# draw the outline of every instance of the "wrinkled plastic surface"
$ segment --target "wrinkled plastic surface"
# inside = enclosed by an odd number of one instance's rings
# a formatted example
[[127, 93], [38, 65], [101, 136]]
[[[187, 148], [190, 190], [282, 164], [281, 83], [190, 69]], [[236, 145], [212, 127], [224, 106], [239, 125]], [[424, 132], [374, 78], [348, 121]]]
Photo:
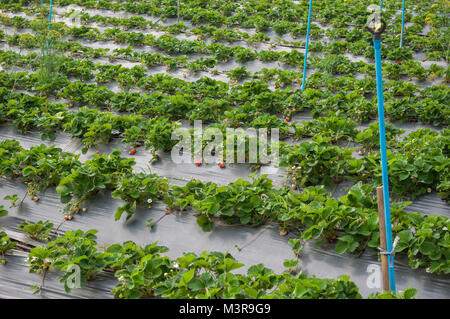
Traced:
[[[119, 221], [114, 221], [114, 212], [121, 203], [120, 199], [112, 199], [110, 192], [101, 192], [87, 204], [87, 212], [76, 215], [72, 221], [64, 221], [59, 196], [52, 187], [40, 195], [40, 199], [37, 203], [27, 198], [20, 207], [9, 209], [9, 215], [1, 220], [6, 230], [17, 229], [17, 225], [26, 220], [36, 222], [40, 220], [49, 220], [56, 225], [62, 224], [59, 231], [97, 229], [99, 245], [118, 243], [131, 240], [139, 244], [147, 244], [156, 241], [170, 249], [167, 255], [173, 258], [181, 256], [183, 252], [192, 252], [199, 253], [205, 250], [229, 252], [240, 262], [247, 265], [237, 271], [245, 271], [249, 266], [261, 263], [278, 272], [284, 271], [283, 260], [295, 257], [287, 241], [295, 234], [281, 237], [276, 226], [267, 225], [255, 228], [242, 226], [232, 226], [216, 225], [213, 231], [209, 233], [203, 232], [196, 222], [195, 212], [189, 210], [185, 212], [175, 212], [165, 217], [151, 230], [145, 227], [147, 218], [156, 219], [164, 214], [165, 204], [155, 203], [151, 209], [140, 207], [129, 221], [125, 222], [125, 216]], [[69, 298], [101, 298], [112, 297], [108, 293], [117, 282], [112, 274], [102, 276], [100, 282], [91, 282], [87, 288], [77, 289], [70, 295], [66, 295], [62, 284], [57, 280], [57, 276], [47, 277], [44, 292], [40, 295], [32, 295], [29, 285], [40, 283], [40, 276], [28, 273], [27, 267], [23, 265], [24, 258], [8, 256], [7, 267], [0, 268], [0, 297], [31, 298], [52, 298], [60, 295]], [[365, 254], [358, 258], [348, 254], [341, 255], [335, 254], [334, 245], [323, 244], [317, 248], [312, 241], [307, 243], [300, 256], [300, 267], [304, 273], [322, 278], [336, 278], [341, 275], [349, 275], [358, 286], [363, 297], [380, 289], [370, 285], [371, 265], [380, 265], [376, 255]], [[146, 170], [150, 167], [153, 172], [169, 178], [173, 184], [183, 185], [191, 177], [224, 185], [239, 178], [247, 178], [249, 171], [245, 165], [232, 165], [223, 170], [212, 164], [199, 167], [191, 164], [176, 165], [171, 162], [170, 155], [151, 165], [149, 161], [149, 153], [139, 148], [137, 154], [133, 157], [136, 161], [135, 171]], [[411, 286], [419, 290], [419, 298], [450, 298], [450, 276], [428, 274], [425, 270], [413, 270], [408, 267], [407, 260], [396, 257], [397, 284], [399, 291]], [[448, 206], [435, 194], [430, 194], [417, 199], [408, 209], [424, 213], [434, 213], [450, 216]], [[37, 134], [20, 135], [12, 128], [0, 127], [0, 140], [17, 138], [26, 148], [43, 143]], [[20, 198], [25, 194], [26, 186], [18, 181], [2, 178], [0, 182], [0, 198], [16, 193]], [[48, 145], [54, 144], [67, 151], [80, 153], [78, 139], [73, 139], [64, 134], [58, 134], [55, 141], [44, 143]], [[108, 153], [115, 148], [122, 148], [124, 156], [128, 156], [124, 145], [118, 139], [107, 145], [103, 145], [96, 148], [102, 153]], [[284, 173], [280, 172], [270, 176], [278, 185], [282, 182]], [[333, 194], [340, 197], [351, 184], [344, 184]], [[89, 150], [87, 154], [81, 155], [82, 162], [91, 157], [95, 150]], [[9, 202], [0, 199], [0, 203], [9, 207]]]
[[[287, 241], [296, 235], [280, 236], [276, 226], [267, 225], [255, 228], [242, 226], [228, 226], [216, 225], [212, 232], [206, 234], [196, 223], [195, 211], [177, 212], [165, 217], [151, 230], [145, 227], [147, 218], [157, 219], [165, 213], [163, 204], [155, 203], [151, 209], [140, 208], [127, 223], [123, 217], [120, 221], [114, 221], [114, 212], [121, 203], [119, 199], [112, 199], [110, 192], [101, 192], [87, 206], [87, 212], [79, 214], [71, 221], [64, 221], [59, 196], [54, 189], [48, 189], [36, 203], [26, 198], [21, 208], [9, 208], [9, 215], [0, 220], [7, 232], [17, 234], [17, 225], [26, 220], [34, 222], [47, 219], [57, 225], [61, 224], [60, 231], [98, 229], [98, 245], [118, 243], [131, 240], [139, 244], [147, 244], [156, 241], [170, 249], [167, 255], [173, 258], [181, 256], [183, 252], [228, 251], [240, 262], [247, 265], [236, 271], [244, 271], [251, 265], [262, 263], [277, 272], [283, 271], [283, 260], [295, 257]], [[42, 293], [34, 296], [28, 287], [40, 284], [41, 276], [28, 272], [28, 267], [24, 263], [27, 255], [21, 251], [7, 257], [8, 264], [0, 266], [0, 298], [112, 298], [109, 292], [118, 282], [111, 273], [103, 273], [82, 289], [75, 289], [67, 295], [58, 279], [59, 273], [48, 273]], [[376, 255], [366, 253], [358, 258], [348, 254], [340, 255], [335, 253], [334, 245], [326, 244], [316, 247], [314, 241], [308, 241], [300, 254], [300, 268], [304, 273], [322, 278], [336, 278], [341, 275], [349, 275], [358, 286], [362, 295], [366, 296], [382, 289], [371, 286], [372, 266], [381, 266]], [[162, 154], [162, 160], [149, 164], [150, 155], [139, 147], [133, 158], [137, 161], [135, 171], [151, 171], [170, 179], [173, 184], [184, 185], [191, 177], [224, 185], [239, 178], [247, 179], [250, 173], [248, 165], [228, 165], [224, 170], [213, 164], [197, 167], [191, 164], [173, 164], [169, 154]], [[425, 270], [413, 270], [408, 267], [406, 259], [397, 256], [395, 260], [397, 287], [401, 291], [410, 286], [419, 290], [418, 298], [450, 298], [450, 276], [428, 274]], [[3, 124], [0, 128], [0, 140], [17, 139], [25, 149], [40, 144], [55, 145], [68, 152], [81, 153], [80, 141], [65, 134], [57, 134], [54, 141], [42, 141], [38, 133], [23, 135]], [[437, 194], [427, 194], [416, 200], [406, 210], [428, 214], [438, 214], [450, 217], [450, 208]], [[17, 194], [20, 198], [25, 194], [26, 186], [18, 181], [2, 178], [0, 182], [0, 203], [8, 207], [10, 203], [3, 200], [3, 196]], [[95, 151], [105, 154], [114, 149], [122, 149], [125, 157], [129, 157], [127, 146], [115, 139], [108, 145], [100, 145], [79, 158], [83, 161], [90, 158]], [[229, 80], [223, 73], [215, 76], [208, 72], [187, 75], [186, 70], [176, 70], [168, 74], [193, 82], [204, 75], [223, 81]], [[298, 69], [284, 64], [266, 63], [256, 60], [244, 64], [250, 72], [257, 72], [263, 68]], [[284, 169], [276, 171], [264, 168], [261, 173], [268, 173], [276, 186], [280, 186], [285, 177]], [[82, 45], [113, 49], [128, 46], [105, 42], [92, 42], [81, 40]], [[86, 9], [92, 15], [131, 17], [129, 13]], [[337, 197], [344, 195], [352, 182], [343, 182], [332, 194]], [[219, 65], [216, 69], [223, 72], [243, 65], [233, 61]], [[394, 124], [406, 130], [405, 134], [422, 127], [430, 127], [419, 124]], [[294, 115], [292, 121], [311, 120], [308, 111]], [[156, 66], [149, 69], [149, 74], [165, 72], [165, 68]], [[29, 30], [18, 31], [12, 28], [5, 28], [7, 34], [29, 32]], [[362, 60], [371, 64], [367, 59], [345, 54], [352, 61]], [[13, 47], [1, 43], [0, 49], [18, 51]], [[291, 51], [286, 47], [277, 46], [271, 49], [277, 51]], [[139, 63], [120, 61], [124, 66], [131, 67]], [[134, 49], [154, 52], [153, 48], [146, 46]], [[245, 42], [236, 42], [230, 45], [249, 47]], [[274, 31], [266, 32], [273, 40], [278, 36]], [[255, 50], [265, 50], [269, 47], [262, 43]], [[176, 19], [166, 19], [162, 24], [173, 24]], [[118, 90], [117, 85], [107, 85], [113, 92]], [[425, 87], [435, 83], [428, 81], [420, 84]], [[104, 57], [94, 62], [109, 63]], [[242, 29], [241, 31], [252, 34], [254, 30]], [[280, 38], [291, 40], [287, 33]], [[428, 67], [431, 62], [421, 62], [423, 66]], [[369, 125], [361, 125], [357, 129], [364, 129]], [[188, 37], [184, 35], [176, 35], [179, 39]], [[151, 34], [161, 35], [152, 29]], [[145, 16], [155, 21], [160, 19]], [[97, 26], [101, 31], [106, 27]], [[56, 9], [62, 13], [66, 10]], [[318, 24], [322, 29], [327, 27]], [[304, 52], [304, 48], [297, 51]], [[309, 69], [308, 74], [314, 71]]]

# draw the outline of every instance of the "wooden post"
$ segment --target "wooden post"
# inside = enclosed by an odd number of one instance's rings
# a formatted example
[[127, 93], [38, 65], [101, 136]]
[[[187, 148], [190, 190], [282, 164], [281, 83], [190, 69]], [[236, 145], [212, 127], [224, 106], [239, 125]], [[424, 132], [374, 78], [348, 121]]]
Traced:
[[[383, 186], [379, 186], [377, 189], [378, 213], [379, 221], [380, 243], [380, 248], [386, 251], [387, 249], [386, 235], [385, 220], [384, 208], [383, 191]], [[383, 287], [383, 291], [389, 291], [390, 289], [389, 275], [388, 262], [388, 256], [383, 254], [381, 256]]]

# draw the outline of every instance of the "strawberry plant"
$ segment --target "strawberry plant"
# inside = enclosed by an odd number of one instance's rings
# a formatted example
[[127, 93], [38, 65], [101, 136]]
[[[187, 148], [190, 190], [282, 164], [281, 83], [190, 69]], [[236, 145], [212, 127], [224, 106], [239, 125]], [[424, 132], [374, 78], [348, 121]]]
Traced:
[[3, 217], [8, 215], [8, 211], [4, 209], [4, 206], [2, 205], [0, 205], [0, 217]]
[[[149, 245], [143, 249], [139, 246], [133, 243], [125, 243], [124, 245], [112, 245], [107, 250], [115, 255], [119, 255], [129, 256], [131, 252], [137, 257], [133, 258], [114, 258], [118, 261], [110, 266], [115, 267], [120, 266], [121, 269], [115, 272], [115, 275], [118, 279], [120, 283], [111, 291], [115, 298], [122, 299], [136, 299], [140, 298], [151, 297], [155, 295], [155, 287], [167, 278], [167, 274], [174, 270], [172, 269], [173, 262], [168, 258], [160, 255], [169, 249], [163, 246]], [[136, 247], [129, 247], [133, 244]]]
[[54, 186], [58, 184], [60, 179], [67, 174], [70, 169], [78, 164], [77, 160], [78, 156], [62, 152], [61, 150], [53, 146], [48, 148], [43, 145], [34, 147], [27, 151], [20, 149], [19, 144], [14, 141], [5, 141], [1, 143], [1, 150], [5, 151], [12, 147], [16, 147], [16, 151], [9, 153], [10, 158], [4, 158], [4, 170], [2, 170], [2, 174], [13, 176], [21, 176], [27, 185], [27, 194], [32, 198], [36, 197], [37, 192], [42, 191], [50, 186]]
[[385, 106], [387, 113], [392, 120], [397, 120], [404, 121], [408, 119], [418, 119], [418, 105], [419, 101], [417, 97], [404, 97], [402, 98], [394, 99], [390, 99], [386, 102]]
[[48, 241], [50, 237], [49, 237], [54, 225], [51, 222], [47, 221], [46, 222], [40, 221], [36, 222], [38, 223], [33, 223], [26, 221], [25, 222], [18, 225], [18, 228], [23, 231], [29, 235], [31, 239], [39, 241]]
[[424, 123], [428, 123], [436, 126], [443, 125], [449, 125], [450, 123], [449, 116], [450, 118], [450, 108], [447, 103], [445, 104], [439, 103], [438, 101], [429, 99], [430, 98], [426, 98], [419, 102], [418, 109], [418, 117], [420, 121]]
[[[369, 125], [369, 127], [356, 135], [356, 142], [362, 144], [364, 150], [368, 150], [379, 149], [379, 126], [378, 121]], [[399, 135], [405, 132], [403, 129], [399, 129], [392, 124], [388, 124], [385, 126], [386, 132], [386, 139], [387, 145], [391, 147], [396, 145], [397, 140]]]
[[407, 251], [409, 259], [409, 264], [411, 268], [415, 269], [419, 267], [427, 267], [427, 272], [434, 272], [447, 274], [450, 273], [450, 264], [448, 258], [450, 252], [448, 227], [450, 227], [448, 219], [442, 216], [432, 215], [423, 215], [416, 213], [411, 213], [406, 216], [404, 212], [403, 215], [399, 216], [399, 222], [392, 230], [405, 229], [397, 233], [400, 240], [396, 248], [395, 252]]
[[330, 138], [331, 142], [335, 143], [340, 140], [353, 140], [357, 134], [356, 125], [352, 120], [333, 114], [329, 114], [329, 117], [320, 117], [311, 121], [302, 121], [302, 126], [296, 126], [294, 135], [297, 140], [303, 137], [311, 137], [319, 135]]
[[411, 287], [409, 287], [403, 291], [401, 291], [397, 293], [395, 293], [391, 291], [385, 291], [373, 293], [368, 296], [368, 299], [413, 299], [417, 296], [418, 292], [417, 290]]
[[180, 124], [177, 122], [168, 123], [168, 120], [163, 118], [153, 118], [148, 120], [142, 121], [136, 125], [129, 128], [124, 131], [124, 136], [123, 143], [131, 143], [134, 147], [142, 144], [146, 145], [146, 149], [150, 149], [152, 154], [156, 157], [156, 151], [160, 150], [166, 152], [172, 149], [177, 142], [177, 141], [171, 139], [172, 133]]
[[128, 159], [120, 157], [120, 150], [115, 150], [109, 155], [94, 155], [92, 160], [88, 160], [81, 166], [72, 169], [68, 175], [61, 179], [56, 189], [61, 198], [62, 203], [67, 204], [64, 210], [67, 214], [71, 215], [79, 212], [80, 204], [98, 192], [103, 189], [112, 189], [122, 173], [131, 173], [132, 167], [135, 163], [133, 159]]
[[95, 275], [106, 266], [105, 253], [97, 253], [95, 230], [91, 230], [84, 233], [82, 230], [66, 232], [65, 236], [59, 237], [49, 243], [45, 246], [37, 246], [31, 250], [26, 263], [30, 265], [30, 272], [40, 274], [42, 273], [43, 278], [40, 287], [33, 286], [35, 293], [40, 292], [43, 287], [46, 273], [52, 269], [58, 268], [66, 272], [58, 278], [64, 285], [66, 292], [71, 292], [71, 287], [67, 281], [70, 280], [71, 272], [69, 272], [75, 264], [80, 270], [80, 281], [81, 287], [85, 285], [87, 280], [93, 280]]
[[330, 140], [319, 136], [313, 138], [313, 143], [305, 142], [298, 144], [291, 148], [283, 155], [282, 153], [281, 164], [288, 167], [288, 174], [293, 183], [300, 187], [304, 185], [313, 185], [322, 184], [330, 186], [334, 183], [338, 183], [342, 181], [345, 176], [349, 175], [348, 170], [348, 162], [351, 158], [352, 150], [344, 149], [328, 144]]
[[17, 194], [13, 194], [15, 195], [8, 195], [3, 198], [4, 200], [8, 200], [11, 201], [11, 205], [10, 208], [19, 206], [17, 204], [17, 200], [18, 202], [19, 198]]
[[248, 77], [249, 76], [249, 72], [247, 70], [245, 66], [243, 66], [232, 70], [230, 70], [228, 75], [232, 80], [239, 81]]
[[354, 73], [357, 69], [355, 65], [347, 58], [342, 55], [329, 54], [323, 59], [318, 62], [316, 66], [318, 68], [322, 71], [333, 74], [339, 74]]
[[163, 199], [165, 195], [169, 190], [169, 184], [167, 179], [161, 178], [155, 174], [148, 174], [140, 173], [138, 174], [134, 174], [130, 176], [121, 176], [112, 194], [112, 198], [119, 198], [125, 201], [125, 205], [117, 208], [115, 216], [115, 220], [119, 220], [124, 211], [127, 215], [127, 220], [132, 217], [138, 205], [146, 205], [151, 209], [151, 203], [154, 201]]
[[386, 84], [386, 88], [390, 90], [393, 94], [395, 96], [400, 96], [404, 97], [406, 96], [410, 97], [413, 96], [418, 86], [406, 81], [399, 80], [397, 81], [391, 81], [390, 83]]
[[0, 263], [4, 265], [6, 262], [5, 255], [10, 252], [16, 247], [17, 243], [12, 241], [11, 241], [10, 237], [8, 237], [6, 233], [2, 231], [0, 231]]

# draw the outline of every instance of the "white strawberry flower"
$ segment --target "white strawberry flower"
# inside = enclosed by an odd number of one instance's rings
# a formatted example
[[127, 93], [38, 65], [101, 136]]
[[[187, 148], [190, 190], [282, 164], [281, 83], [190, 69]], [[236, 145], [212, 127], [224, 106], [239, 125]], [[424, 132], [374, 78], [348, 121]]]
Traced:
[[152, 203], [152, 199], [150, 197], [147, 201], [148, 204], [151, 204]]

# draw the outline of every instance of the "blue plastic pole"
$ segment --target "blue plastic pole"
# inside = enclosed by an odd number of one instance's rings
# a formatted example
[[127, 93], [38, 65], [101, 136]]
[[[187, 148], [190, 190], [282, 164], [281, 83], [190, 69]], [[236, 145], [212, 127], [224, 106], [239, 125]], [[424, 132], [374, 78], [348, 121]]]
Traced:
[[381, 0], [380, 5], [380, 10], [384, 9], [383, 8], [383, 0]]
[[[392, 235], [390, 211], [389, 189], [388, 178], [388, 171], [387, 158], [386, 143], [385, 128], [384, 111], [383, 88], [381, 60], [381, 39], [374, 39], [375, 58], [376, 68], [377, 97], [378, 101], [379, 128], [380, 138], [380, 147], [382, 167], [383, 195], [384, 200], [386, 232], [387, 249], [388, 253], [392, 251]], [[395, 292], [396, 291], [395, 282], [394, 261], [393, 254], [388, 254], [389, 268], [390, 289]]]
[[305, 54], [304, 61], [303, 74], [302, 87], [302, 91], [303, 93], [305, 89], [306, 79], [307, 60], [308, 54], [309, 41], [310, 33], [311, 15], [312, 9], [312, 0], [310, 0], [309, 7], [308, 19], [307, 30], [306, 41]]
[[405, 8], [406, 0], [403, 0], [402, 15], [402, 19], [401, 36], [401, 48], [403, 48], [404, 38], [404, 30], [405, 14]]
[[[51, 28], [52, 11], [53, 1], [53, 0], [51, 0], [50, 3], [49, 19], [48, 30], [49, 32]], [[46, 52], [48, 55], [49, 45], [49, 39], [47, 35], [47, 45]]]

